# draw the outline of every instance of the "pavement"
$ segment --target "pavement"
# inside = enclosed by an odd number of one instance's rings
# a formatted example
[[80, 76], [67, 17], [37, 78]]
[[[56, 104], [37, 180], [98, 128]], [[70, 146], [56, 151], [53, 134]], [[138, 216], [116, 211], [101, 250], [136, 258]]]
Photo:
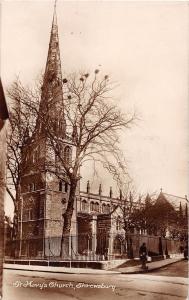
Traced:
[[113, 270], [104, 270], [85, 268], [81, 268], [63, 267], [42, 266], [32, 265], [7, 264], [4, 264], [4, 269], [20, 270], [33, 271], [47, 272], [56, 273], [60, 273], [81, 274], [97, 274], [101, 275], [114, 274], [137, 274], [151, 272], [155, 270], [159, 269], [163, 267], [180, 261], [184, 259], [180, 257], [175, 257], [177, 258], [171, 258], [154, 262], [147, 263], [148, 269], [146, 270], [142, 269], [140, 265], [129, 267], [117, 268]]
[[147, 269], [143, 269], [142, 270], [141, 265], [134, 266], [132, 267], [116, 268], [117, 271], [123, 274], [137, 274], [151, 272], [159, 269], [166, 266], [183, 260], [183, 257], [178, 257], [176, 258], [170, 258], [163, 260], [152, 262], [146, 264], [148, 268]]
[[55, 273], [59, 273], [78, 274], [98, 274], [102, 275], [113, 274], [120, 274], [120, 272], [118, 271], [104, 270], [85, 268], [59, 267], [46, 266], [28, 265], [10, 264], [4, 264], [4, 269], [20, 270], [33, 271], [46, 272]]

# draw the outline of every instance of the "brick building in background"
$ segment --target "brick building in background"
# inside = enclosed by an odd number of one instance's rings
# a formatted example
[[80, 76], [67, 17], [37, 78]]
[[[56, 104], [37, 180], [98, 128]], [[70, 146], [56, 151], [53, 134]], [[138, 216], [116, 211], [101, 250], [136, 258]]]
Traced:
[[5, 187], [5, 174], [6, 168], [5, 170], [6, 162], [6, 127], [5, 120], [8, 119], [8, 112], [7, 108], [4, 94], [1, 79], [0, 80], [0, 296], [2, 296], [2, 281], [3, 267], [4, 247], [4, 207]]

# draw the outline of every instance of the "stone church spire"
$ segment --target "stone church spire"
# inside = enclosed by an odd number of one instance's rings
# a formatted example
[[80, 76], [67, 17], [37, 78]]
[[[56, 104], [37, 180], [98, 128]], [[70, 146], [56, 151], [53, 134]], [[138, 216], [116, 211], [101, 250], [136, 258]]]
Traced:
[[55, 128], [59, 131], [61, 135], [65, 135], [66, 127], [66, 123], [64, 115], [63, 91], [62, 86], [62, 77], [61, 64], [59, 43], [58, 30], [57, 18], [56, 9], [56, 3], [55, 1], [54, 9], [53, 18], [50, 36], [47, 59], [46, 64], [45, 71], [43, 79], [41, 97], [40, 110], [42, 117], [43, 121], [39, 121], [41, 130], [43, 131], [42, 127], [46, 125], [46, 119], [50, 115], [54, 123]]
[[58, 31], [57, 17], [56, 10], [56, 4], [55, 2], [53, 17], [52, 26], [51, 30], [49, 46], [47, 59], [43, 85], [47, 85], [51, 82], [55, 81], [61, 85], [62, 81], [61, 63], [60, 56], [59, 42]]

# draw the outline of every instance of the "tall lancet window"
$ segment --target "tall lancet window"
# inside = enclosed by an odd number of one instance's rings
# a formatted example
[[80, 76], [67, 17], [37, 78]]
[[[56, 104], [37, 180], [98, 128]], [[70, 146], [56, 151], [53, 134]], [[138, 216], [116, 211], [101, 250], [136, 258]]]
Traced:
[[62, 118], [59, 122], [59, 136], [63, 138], [64, 138], [65, 134], [65, 129], [66, 125], [65, 120], [62, 120]]
[[63, 189], [63, 183], [60, 179], [59, 184], [59, 191], [62, 191]]
[[64, 160], [66, 164], [69, 164], [71, 160], [71, 148], [68, 146], [67, 145], [64, 149]]

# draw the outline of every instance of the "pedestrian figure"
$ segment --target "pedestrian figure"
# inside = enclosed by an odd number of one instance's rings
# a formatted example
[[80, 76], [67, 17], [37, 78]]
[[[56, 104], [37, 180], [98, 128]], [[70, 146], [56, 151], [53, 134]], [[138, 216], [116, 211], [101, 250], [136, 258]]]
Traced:
[[180, 253], [183, 253], [184, 249], [184, 248], [181, 244], [180, 249]]
[[147, 250], [146, 243], [143, 243], [140, 248], [139, 251], [140, 261], [141, 259], [142, 265], [142, 269], [148, 269], [147, 265], [146, 267], [147, 255]]
[[188, 257], [188, 242], [185, 246], [184, 251], [184, 259], [186, 259], [187, 261]]
[[104, 257], [105, 260], [108, 260], [108, 248], [105, 248]]

